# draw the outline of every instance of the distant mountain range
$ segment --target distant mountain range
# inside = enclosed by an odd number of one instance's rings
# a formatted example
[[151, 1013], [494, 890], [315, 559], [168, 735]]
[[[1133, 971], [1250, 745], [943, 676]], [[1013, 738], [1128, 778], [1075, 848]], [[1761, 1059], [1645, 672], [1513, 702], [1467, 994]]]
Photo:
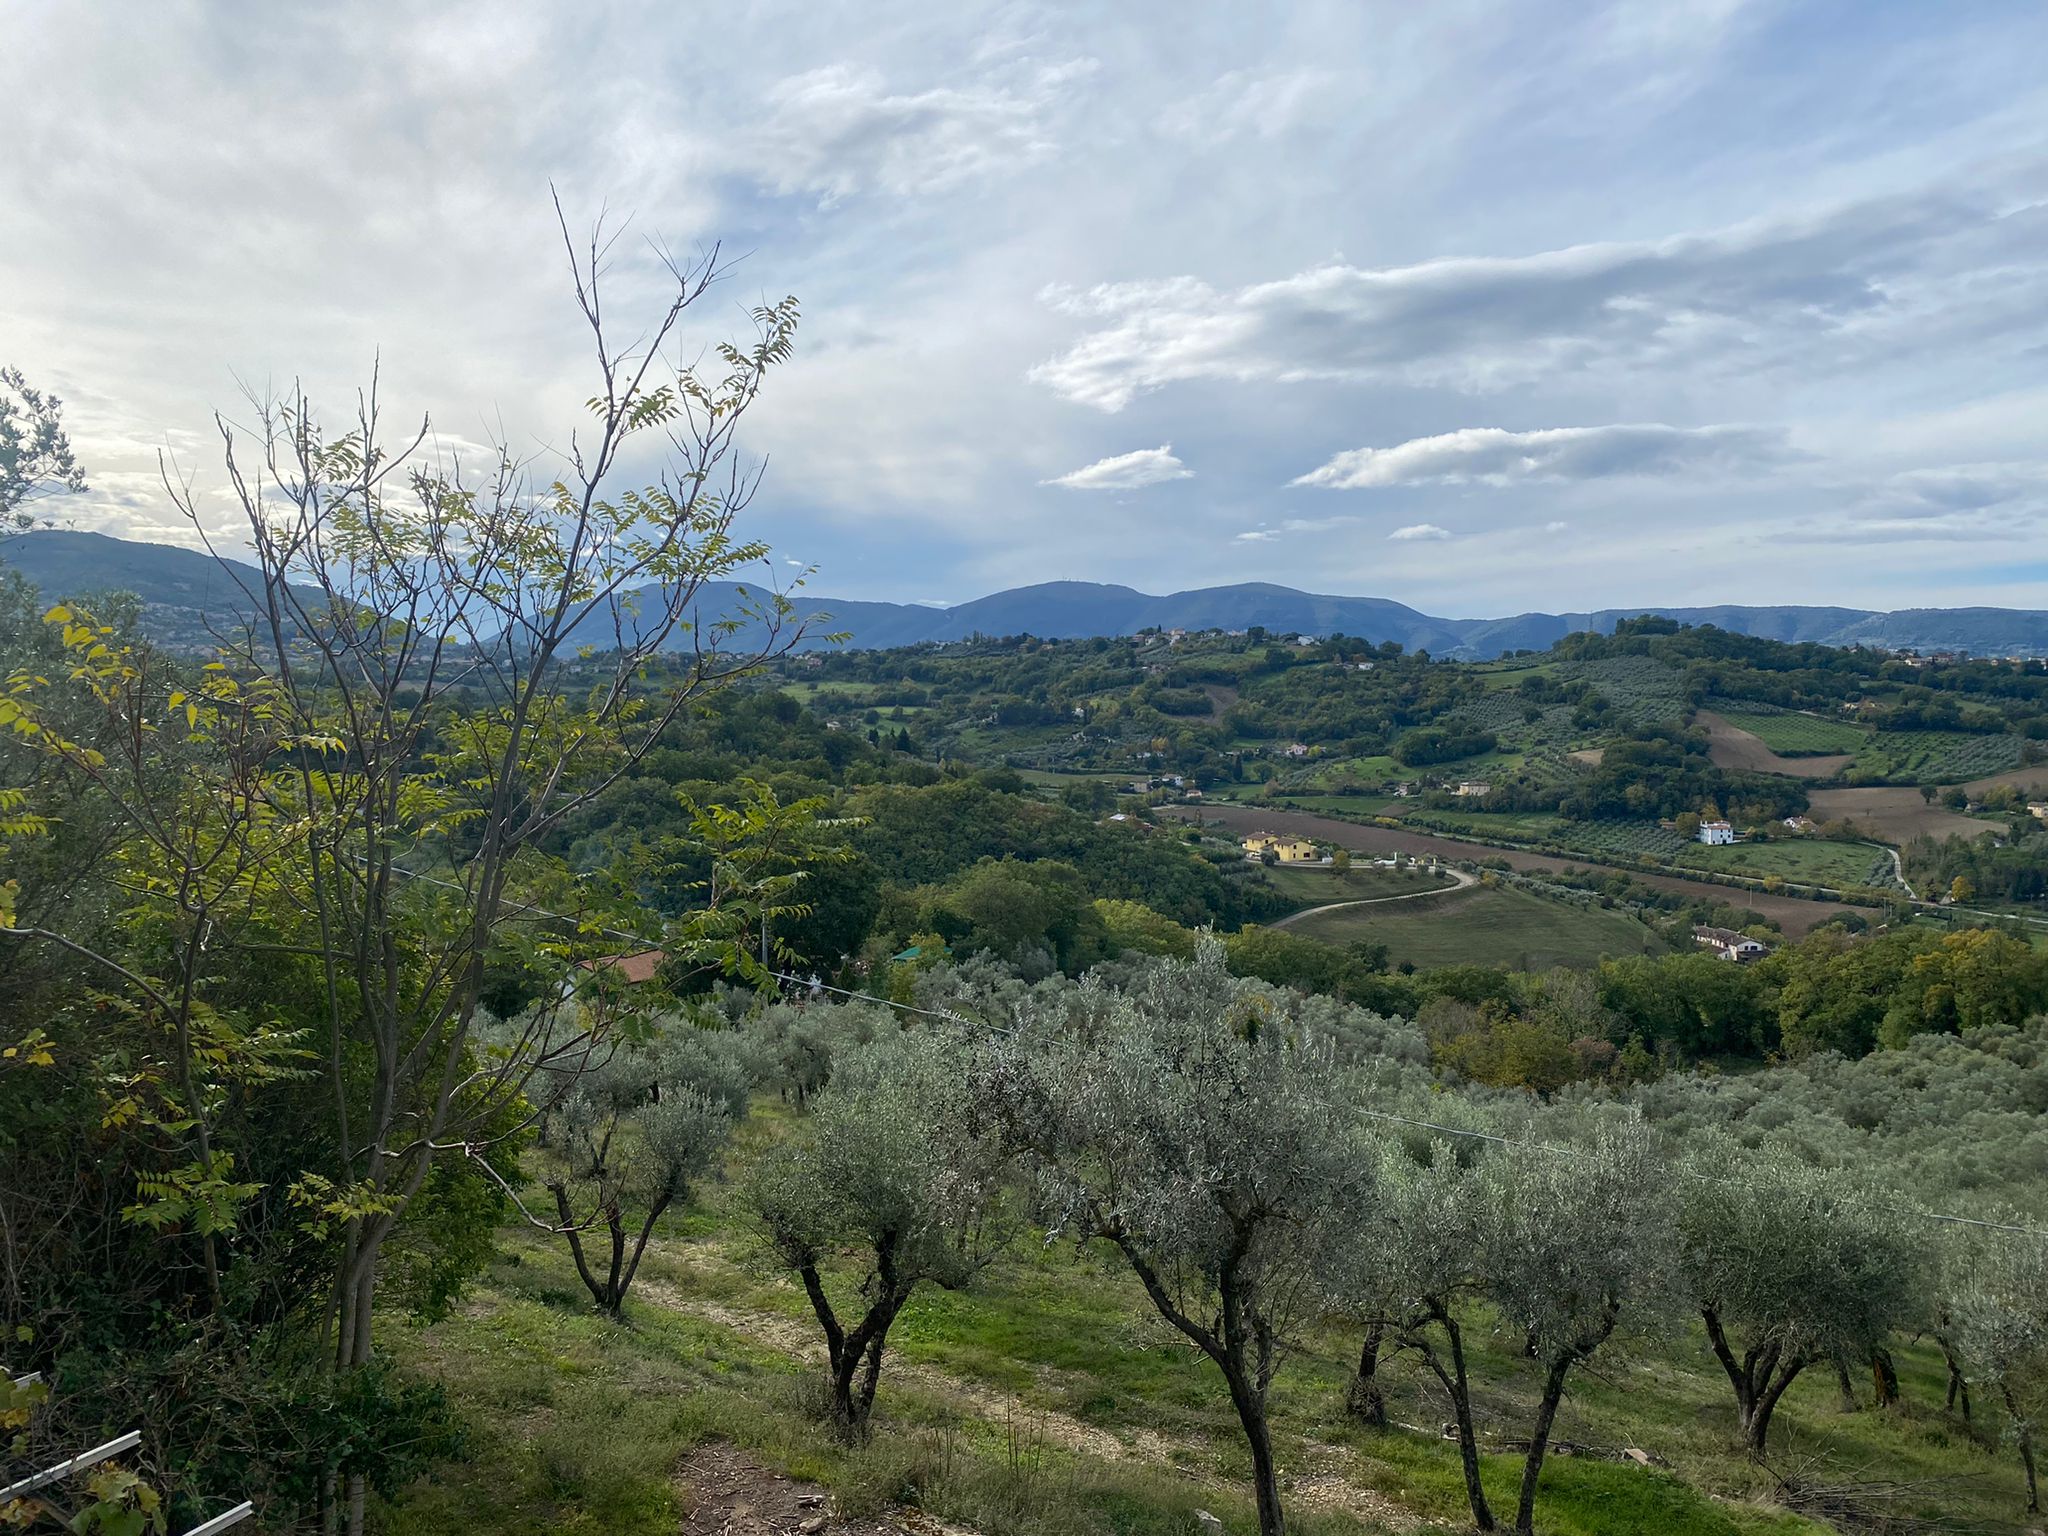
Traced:
[[[1440, 619], [1387, 599], [1314, 594], [1261, 582], [1154, 595], [1115, 585], [1062, 580], [1008, 590], [947, 608], [801, 595], [796, 611], [813, 619], [817, 633], [850, 632], [854, 647], [882, 648], [987, 635], [1031, 634], [1046, 638], [1118, 636], [1144, 629], [1264, 629], [1320, 636], [1335, 632], [1444, 657], [1488, 658], [1519, 649], [1545, 650], [1564, 634], [1585, 630], [1610, 631], [1619, 620], [1647, 613], [1776, 640], [1992, 655], [2048, 655], [2048, 612], [1981, 607], [1880, 610], [1800, 606], [1627, 607], [1575, 613], [1527, 613], [1499, 619]], [[0, 540], [0, 566], [16, 569], [52, 599], [119, 589], [136, 594], [150, 632], [172, 644], [203, 642], [206, 616], [238, 612], [242, 593], [218, 561], [192, 550], [67, 530], [40, 530]], [[731, 612], [739, 595], [731, 585], [714, 585], [700, 596], [706, 621]], [[591, 620], [581, 640], [600, 645], [611, 639], [610, 621]], [[241, 564], [236, 573], [254, 579], [254, 570]]]

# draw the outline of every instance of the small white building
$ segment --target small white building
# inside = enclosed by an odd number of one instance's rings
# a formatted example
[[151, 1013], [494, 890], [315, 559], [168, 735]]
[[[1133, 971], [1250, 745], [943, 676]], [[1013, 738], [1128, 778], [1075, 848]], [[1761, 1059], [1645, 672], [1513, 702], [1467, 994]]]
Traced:
[[1700, 843], [1710, 845], [1730, 845], [1737, 840], [1731, 823], [1725, 820], [1702, 820], [1696, 837]]
[[1739, 963], [1750, 963], [1769, 953], [1769, 947], [1760, 941], [1733, 930], [1711, 927], [1695, 927], [1694, 935], [1695, 943], [1714, 952], [1717, 957]]
[[1284, 749], [1285, 755], [1291, 758], [1305, 758], [1309, 753], [1310, 749], [1305, 743], [1295, 742], [1290, 744]]
[[1456, 786], [1455, 794], [1461, 797], [1482, 797], [1490, 793], [1490, 783], [1483, 781], [1463, 781]]

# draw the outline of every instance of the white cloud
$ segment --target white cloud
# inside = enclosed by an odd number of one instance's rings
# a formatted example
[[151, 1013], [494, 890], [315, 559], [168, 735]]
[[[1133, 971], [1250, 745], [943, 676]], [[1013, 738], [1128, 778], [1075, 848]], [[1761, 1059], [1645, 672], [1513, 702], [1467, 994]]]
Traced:
[[1088, 61], [1077, 61], [911, 91], [892, 90], [878, 70], [846, 63], [831, 64], [780, 80], [767, 93], [768, 116], [755, 141], [759, 174], [778, 191], [812, 193], [829, 203], [872, 188], [900, 197], [941, 190], [1046, 159], [1059, 145], [1051, 117], [1058, 98], [1093, 69]]
[[1566, 521], [1561, 520], [1552, 520], [1544, 524], [1543, 531], [1547, 534], [1557, 534], [1567, 531], [1571, 525]]
[[1330, 98], [1340, 81], [1335, 73], [1315, 67], [1276, 72], [1230, 71], [1204, 90], [1176, 102], [1159, 116], [1159, 128], [1168, 136], [1211, 148], [1248, 135], [1263, 139], [1274, 139], [1288, 132], [1309, 115], [1320, 100]]
[[1134, 490], [1175, 480], [1192, 478], [1193, 474], [1173, 453], [1169, 442], [1153, 449], [1145, 449], [1102, 459], [1058, 477], [1039, 483], [1079, 490]]
[[1276, 531], [1269, 529], [1259, 529], [1240, 532], [1234, 536], [1234, 542], [1247, 543], [1269, 542], [1279, 537]]
[[2007, 217], [1942, 192], [1926, 191], [1827, 208], [1807, 215], [1655, 240], [1583, 244], [1515, 257], [1455, 257], [1384, 269], [1329, 263], [1276, 280], [1223, 290], [1192, 276], [1043, 290], [1042, 298], [1059, 312], [1103, 322], [1030, 375], [1068, 400], [1115, 413], [1141, 394], [1179, 382], [1386, 382], [1480, 390], [1522, 386], [1579, 373], [1661, 373], [1737, 355], [1752, 366], [1823, 345], [1897, 343], [1906, 334], [1971, 329], [2011, 310], [2016, 297], [2048, 291], [2048, 261], [2035, 246], [2031, 208]]
[[1408, 441], [1389, 448], [1363, 448], [1339, 453], [1317, 469], [1296, 478], [1291, 484], [1341, 489], [1478, 483], [1498, 487], [1532, 481], [1557, 482], [1694, 473], [1738, 473], [1781, 464], [1791, 456], [1782, 431], [1730, 426], [1686, 428], [1654, 424], [1615, 424], [1515, 432], [1497, 428], [1470, 428]]
[[1389, 533], [1388, 538], [1394, 541], [1439, 541], [1452, 539], [1454, 535], [1447, 529], [1430, 522], [1401, 527]]

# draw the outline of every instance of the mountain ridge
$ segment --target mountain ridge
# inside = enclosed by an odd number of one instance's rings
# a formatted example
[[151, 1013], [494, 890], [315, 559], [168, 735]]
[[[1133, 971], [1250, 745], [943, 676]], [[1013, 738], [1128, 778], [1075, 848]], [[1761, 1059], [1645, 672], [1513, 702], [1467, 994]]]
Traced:
[[[1883, 610], [1803, 605], [1632, 606], [1559, 613], [1533, 611], [1497, 618], [1456, 619], [1433, 616], [1390, 598], [1312, 593], [1261, 581], [1154, 594], [1115, 584], [1066, 580], [1007, 589], [945, 608], [797, 593], [793, 598], [798, 616], [812, 619], [815, 635], [850, 631], [850, 647], [877, 649], [990, 635], [1033, 634], [1047, 639], [1119, 636], [1145, 629], [1265, 628], [1276, 632], [1324, 635], [1336, 632], [1450, 658], [1488, 658], [1519, 649], [1543, 650], [1574, 630], [1610, 631], [1622, 619], [1651, 614], [1775, 640], [2000, 655], [2048, 655], [2048, 611], [1976, 607]], [[204, 633], [206, 618], [236, 605], [241, 590], [214, 558], [198, 551], [74, 530], [39, 530], [0, 539], [0, 569], [14, 568], [53, 599], [113, 590], [132, 591], [142, 601], [145, 627], [167, 641]], [[731, 611], [752, 583], [717, 583], [700, 593], [699, 609], [707, 618]], [[591, 616], [584, 639], [593, 644], [610, 638], [611, 621]], [[230, 562], [245, 579], [256, 573], [241, 562]], [[804, 649], [824, 646], [822, 638], [806, 637]]]

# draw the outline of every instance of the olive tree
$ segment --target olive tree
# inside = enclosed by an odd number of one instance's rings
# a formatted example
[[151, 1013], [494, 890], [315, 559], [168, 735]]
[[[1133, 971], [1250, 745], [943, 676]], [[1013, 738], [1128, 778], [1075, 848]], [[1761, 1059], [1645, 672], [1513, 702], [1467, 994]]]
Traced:
[[1288, 995], [1236, 983], [1224, 972], [1222, 945], [1205, 937], [1193, 963], [1160, 962], [1095, 1009], [1062, 1009], [1026, 1016], [998, 1074], [1012, 1129], [1033, 1160], [1054, 1229], [1111, 1243], [1128, 1264], [1161, 1317], [1219, 1369], [1249, 1446], [1260, 1531], [1271, 1536], [1285, 1529], [1267, 1409], [1271, 1381], [1304, 1326], [1321, 1315], [1342, 1241], [1367, 1207], [1374, 1160], [1361, 1141], [1329, 1044], [1298, 1027]]
[[1921, 1264], [1914, 1237], [1903, 1232], [1874, 1195], [1846, 1174], [1810, 1168], [1783, 1154], [1744, 1155], [1720, 1143], [1696, 1151], [1677, 1190], [1679, 1284], [1704, 1321], [1707, 1338], [1735, 1393], [1739, 1436], [1752, 1454], [1762, 1455], [1773, 1414], [1793, 1380], [1808, 1366], [1834, 1357], [1867, 1358], [1893, 1327], [1913, 1314]]
[[[624, 1302], [658, 1221], [672, 1206], [688, 1200], [692, 1186], [710, 1170], [744, 1113], [754, 1076], [743, 1038], [731, 1032], [700, 1030], [683, 1023], [648, 1050], [622, 1051], [600, 1066], [567, 1075], [547, 1107], [544, 1182], [578, 1273], [597, 1307], [613, 1320], [622, 1320]], [[606, 1248], [593, 1260], [591, 1238], [600, 1232]]]
[[1526, 1453], [1515, 1526], [1524, 1535], [1532, 1531], [1535, 1497], [1553, 1423], [1571, 1371], [1599, 1351], [1629, 1314], [1644, 1315], [1666, 1296], [1670, 1234], [1667, 1169], [1656, 1138], [1637, 1121], [1605, 1128], [1588, 1143], [1554, 1150], [1505, 1153], [1490, 1158], [1481, 1175], [1487, 1193], [1482, 1264], [1485, 1289], [1503, 1323], [1523, 1334], [1544, 1377]]
[[[919, 1286], [928, 1282], [952, 1290], [969, 1284], [1000, 1251], [1006, 1236], [1001, 1187], [1006, 1159], [999, 1135], [976, 1110], [976, 1050], [956, 1035], [897, 1030], [835, 1056], [831, 1080], [798, 1130], [752, 1169], [747, 1194], [778, 1256], [798, 1274], [826, 1339], [830, 1414], [842, 1435], [864, 1434], [880, 1379], [888, 1332]], [[847, 1285], [829, 1263], [842, 1250], [858, 1254], [856, 1281]]]
[[2017, 1232], [1987, 1231], [1975, 1245], [1966, 1273], [1950, 1299], [1948, 1311], [1955, 1345], [1983, 1382], [1995, 1387], [2008, 1415], [2007, 1432], [2016, 1444], [2025, 1473], [2028, 1514], [2040, 1511], [2035, 1436], [2048, 1406], [2048, 1242]]
[[1417, 1156], [1396, 1144], [1380, 1158], [1373, 1213], [1354, 1228], [1337, 1296], [1367, 1323], [1367, 1344], [1349, 1395], [1355, 1399], [1377, 1394], [1376, 1377], [1381, 1340], [1389, 1336], [1396, 1348], [1417, 1354], [1443, 1390], [1453, 1415], [1468, 1501], [1476, 1528], [1487, 1532], [1497, 1527], [1482, 1483], [1466, 1346], [1464, 1311], [1484, 1291], [1488, 1225], [1486, 1191], [1476, 1170], [1462, 1161], [1451, 1141], [1439, 1138]]

